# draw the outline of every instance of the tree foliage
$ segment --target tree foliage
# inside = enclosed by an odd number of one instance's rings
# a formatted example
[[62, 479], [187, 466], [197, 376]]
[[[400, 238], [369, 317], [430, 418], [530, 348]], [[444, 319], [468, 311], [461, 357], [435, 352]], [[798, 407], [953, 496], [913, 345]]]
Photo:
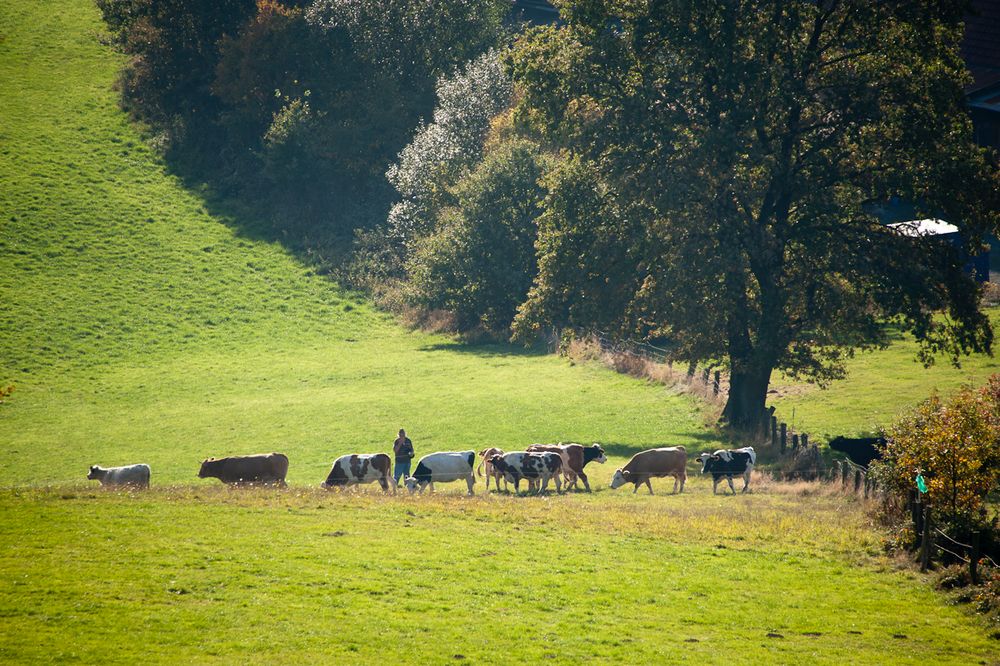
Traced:
[[985, 501], [988, 494], [997, 489], [1000, 474], [1000, 375], [994, 375], [982, 389], [965, 389], [946, 401], [934, 395], [900, 420], [889, 430], [883, 460], [873, 464], [873, 470], [892, 493], [904, 497], [914, 486], [915, 475], [919, 470], [926, 478], [929, 499], [940, 519], [966, 529], [973, 524], [985, 524]]
[[[605, 308], [620, 315], [618, 330], [627, 334], [667, 336], [675, 343], [677, 356], [693, 360], [726, 359], [732, 383], [724, 417], [735, 425], [752, 425], [762, 412], [771, 372], [776, 368], [823, 382], [841, 375], [843, 355], [887, 342], [882, 324], [891, 319], [922, 342], [926, 362], [937, 352], [952, 356], [991, 349], [992, 329], [978, 307], [977, 288], [962, 271], [962, 253], [946, 243], [906, 236], [880, 222], [871, 205], [895, 197], [914, 203], [919, 217], [942, 217], [964, 228], [967, 249], [975, 249], [980, 234], [997, 226], [998, 183], [981, 150], [975, 147], [961, 92], [966, 75], [958, 49], [964, 3], [843, 0], [804, 1], [583, 0], [559, 5], [565, 27], [535, 29], [520, 39], [510, 59], [518, 93], [518, 122], [578, 157], [582, 168], [599, 176], [603, 215], [563, 216], [557, 225], [564, 237], [603, 239], [615, 245], [615, 264], [592, 269], [607, 286]], [[603, 322], [600, 308], [576, 305], [594, 297], [593, 280], [566, 279], [580, 268], [576, 244], [549, 243], [519, 325], [523, 331], [546, 324], [588, 326]]]
[[459, 327], [466, 330], [479, 326], [487, 330], [505, 332], [509, 329], [517, 307], [525, 298], [535, 271], [535, 255], [536, 217], [545, 192], [541, 184], [546, 164], [534, 145], [524, 141], [515, 141], [502, 145], [490, 152], [476, 169], [460, 181], [456, 189], [457, 205], [441, 213], [433, 232], [420, 237], [407, 266], [416, 300], [427, 307], [445, 309], [454, 313]]
[[131, 58], [122, 76], [124, 101], [169, 138], [174, 157], [230, 191], [262, 206], [266, 214], [315, 229], [336, 221], [351, 227], [372, 223], [356, 218], [360, 208], [371, 208], [384, 218], [389, 191], [382, 175], [411, 135], [420, 118], [431, 115], [437, 79], [498, 44], [505, 36], [504, 18], [509, 8], [503, 0], [424, 1], [316, 0], [99, 0], [107, 22]]
[[442, 77], [437, 84], [437, 102], [431, 123], [420, 126], [410, 143], [400, 153], [397, 162], [388, 169], [387, 176], [401, 197], [389, 213], [389, 227], [392, 234], [404, 244], [433, 230], [438, 215], [443, 208], [456, 202], [450, 186], [480, 161], [492, 119], [511, 104], [512, 83], [504, 70], [497, 51], [490, 49], [450, 76]]

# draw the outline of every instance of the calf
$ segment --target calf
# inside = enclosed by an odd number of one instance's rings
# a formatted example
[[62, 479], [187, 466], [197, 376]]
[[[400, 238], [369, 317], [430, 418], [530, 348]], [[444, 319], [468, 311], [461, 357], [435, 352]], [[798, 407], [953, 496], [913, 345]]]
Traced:
[[[497, 455], [503, 456], [504, 450], [494, 447], [483, 449], [479, 454], [482, 461], [476, 471], [481, 478], [483, 475], [483, 470], [485, 467], [486, 489], [488, 493], [490, 478], [493, 477], [497, 491], [499, 491], [499, 484], [502, 474], [494, 468], [489, 459]], [[507, 482], [504, 478], [505, 490]]]
[[210, 458], [203, 461], [198, 474], [199, 478], [217, 478], [224, 483], [231, 484], [270, 484], [275, 483], [282, 487], [286, 486], [285, 479], [288, 467], [288, 458], [282, 453], [269, 453], [244, 456], [236, 456], [224, 458]]
[[459, 452], [440, 452], [429, 454], [421, 458], [418, 462], [413, 476], [406, 478], [404, 483], [410, 493], [418, 490], [421, 494], [428, 485], [433, 493], [435, 482], [451, 482], [463, 479], [467, 482], [469, 496], [474, 494], [475, 473], [474, 475], [475, 452], [470, 450]]
[[612, 478], [610, 486], [613, 490], [627, 483], [634, 483], [634, 494], [641, 484], [645, 482], [651, 495], [653, 491], [650, 481], [653, 477], [674, 476], [674, 493], [682, 493], [686, 479], [686, 448], [681, 446], [659, 448], [643, 451], [634, 455], [623, 468], [616, 470]]
[[107, 468], [96, 465], [91, 466], [87, 476], [88, 480], [98, 480], [102, 486], [131, 486], [141, 488], [149, 488], [151, 471], [149, 466], [145, 464], [137, 464], [133, 465]]
[[545, 492], [550, 478], [554, 478], [557, 492], [561, 492], [561, 482], [560, 475], [562, 468], [562, 456], [555, 452], [525, 452], [508, 453], [502, 456], [493, 456], [490, 460], [494, 467], [503, 474], [506, 479], [514, 483], [515, 487], [515, 492], [519, 492], [519, 484], [521, 479], [527, 479], [529, 483], [529, 491], [536, 489], [536, 483], [541, 482], [537, 492]]
[[602, 464], [608, 460], [602, 447], [596, 443], [590, 446], [585, 446], [575, 443], [555, 445], [543, 445], [537, 444], [528, 447], [527, 451], [532, 452], [546, 451], [560, 453], [563, 459], [563, 474], [566, 488], [575, 487], [578, 478], [582, 480], [587, 492], [591, 491], [588, 478], [583, 468], [592, 460]]
[[329, 489], [369, 483], [377, 481], [384, 492], [388, 492], [390, 487], [394, 495], [396, 491], [396, 484], [391, 472], [391, 459], [386, 453], [375, 454], [350, 454], [342, 456], [336, 459], [328, 476], [322, 487]]
[[829, 447], [833, 450], [845, 453], [850, 460], [860, 466], [867, 468], [873, 460], [880, 460], [882, 456], [882, 451], [887, 443], [884, 437], [849, 438], [840, 436], [830, 440]]
[[743, 475], [745, 484], [741, 492], [747, 492], [753, 467], [756, 460], [756, 453], [752, 447], [744, 447], [739, 449], [727, 450], [718, 450], [713, 453], [704, 452], [698, 456], [697, 461], [702, 463], [702, 474], [711, 473], [713, 478], [713, 494], [717, 494], [717, 485], [722, 478], [726, 478], [730, 488], [735, 496], [733, 481], [733, 475]]

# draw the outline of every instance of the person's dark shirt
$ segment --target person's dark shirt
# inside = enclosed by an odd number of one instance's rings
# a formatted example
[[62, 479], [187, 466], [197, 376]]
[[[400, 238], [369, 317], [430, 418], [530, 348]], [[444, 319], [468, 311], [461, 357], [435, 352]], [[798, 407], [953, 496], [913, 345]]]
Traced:
[[393, 448], [396, 460], [408, 460], [414, 458], [414, 451], [411, 440], [408, 438], [397, 438], [393, 444]]

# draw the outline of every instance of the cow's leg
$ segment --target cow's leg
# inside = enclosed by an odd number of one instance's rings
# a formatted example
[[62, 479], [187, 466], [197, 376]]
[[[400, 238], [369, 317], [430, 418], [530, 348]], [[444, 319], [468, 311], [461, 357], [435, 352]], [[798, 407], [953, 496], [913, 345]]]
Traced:
[[717, 494], [717, 488], [718, 484], [721, 479], [721, 477], [713, 476], [713, 495]]
[[683, 493], [684, 487], [686, 480], [686, 473], [680, 477], [680, 493]]
[[548, 475], [543, 475], [540, 480], [538, 494], [546, 493], [549, 477]]
[[641, 481], [637, 481], [635, 482], [634, 483], [634, 487], [633, 494], [636, 494], [642, 482]]
[[752, 468], [747, 470], [744, 474], [744, 479], [745, 483], [742, 492], [744, 493], [748, 492], [748, 490], [751, 474]]
[[673, 494], [677, 494], [678, 490], [678, 486], [679, 478], [680, 477], [674, 476], [674, 481]]
[[585, 474], [583, 470], [581, 470], [575, 474], [583, 481], [586, 492], [591, 492], [587, 475]]
[[558, 472], [555, 476], [555, 482], [557, 494], [561, 494], [563, 492], [562, 489], [562, 482], [559, 475]]
[[734, 496], [736, 494], [733, 482], [733, 478], [731, 474], [727, 476], [727, 481], [730, 488]]
[[472, 496], [474, 495], [474, 487], [475, 479], [474, 474], [470, 474], [466, 479], [467, 480], [468, 492], [469, 495]]
[[646, 484], [649, 490], [650, 495], [654, 494], [651, 484], [651, 477], [647, 477], [645, 481]]

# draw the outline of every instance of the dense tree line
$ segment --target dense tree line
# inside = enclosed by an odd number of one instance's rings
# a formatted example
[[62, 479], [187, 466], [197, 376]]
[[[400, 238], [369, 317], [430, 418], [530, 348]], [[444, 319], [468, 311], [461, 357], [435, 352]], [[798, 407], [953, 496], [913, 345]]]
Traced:
[[[958, 51], [966, 2], [834, 0], [578, 0], [559, 3], [561, 24], [527, 30], [508, 46], [503, 22], [510, 5], [499, 0], [218, 0], [98, 0], [129, 61], [122, 78], [123, 99], [179, 151], [210, 171], [221, 188], [266, 202], [286, 226], [359, 228], [347, 279], [376, 291], [386, 289], [413, 306], [451, 311], [459, 327], [530, 340], [541, 331], [569, 327], [668, 340], [677, 360], [725, 364], [732, 380], [724, 417], [735, 426], [751, 426], [762, 412], [770, 377], [776, 369], [822, 382], [840, 377], [847, 354], [887, 343], [886, 321], [917, 337], [924, 360], [992, 349], [992, 330], [979, 305], [977, 285], [963, 272], [964, 255], [1000, 223], [997, 173], [974, 143], [961, 89], [967, 75]], [[875, 209], [891, 198], [910, 202], [919, 217], [947, 219], [964, 230], [964, 248], [903, 234], [882, 223]]]
[[501, 0], [214, 0], [97, 0], [119, 47], [130, 57], [120, 80], [124, 104], [159, 133], [170, 155], [227, 193], [255, 202], [283, 226], [306, 234], [353, 228], [385, 214], [390, 190], [382, 174], [411, 137], [420, 118], [429, 116], [434, 106], [436, 80], [504, 40], [509, 4]]

